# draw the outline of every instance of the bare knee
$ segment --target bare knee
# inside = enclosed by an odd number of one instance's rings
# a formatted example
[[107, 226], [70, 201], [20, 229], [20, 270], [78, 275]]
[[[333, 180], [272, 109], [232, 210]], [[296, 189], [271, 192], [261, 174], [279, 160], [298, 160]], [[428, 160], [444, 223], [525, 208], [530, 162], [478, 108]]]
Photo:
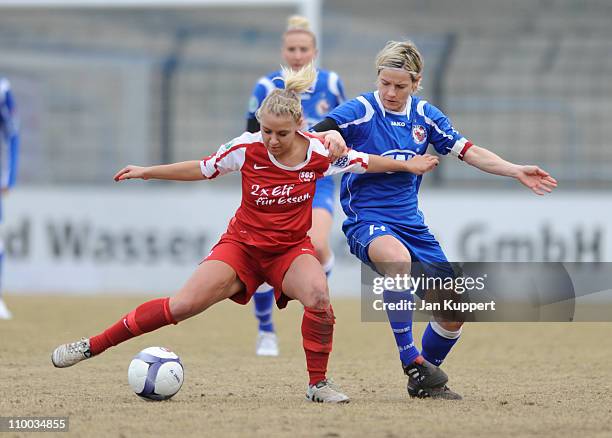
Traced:
[[394, 277], [398, 275], [402, 276], [406, 275], [410, 275], [411, 269], [411, 255], [405, 246], [393, 236], [386, 235], [377, 238], [371, 243], [368, 252], [369, 258], [376, 266], [378, 271], [387, 276]]
[[175, 321], [179, 322], [189, 318], [190, 317], [195, 315], [200, 312], [196, 303], [193, 299], [179, 295], [171, 297], [169, 302], [170, 312]]
[[326, 282], [316, 282], [311, 285], [310, 289], [304, 296], [302, 303], [305, 307], [308, 307], [318, 309], [325, 309], [329, 307], [330, 303], [328, 290]]

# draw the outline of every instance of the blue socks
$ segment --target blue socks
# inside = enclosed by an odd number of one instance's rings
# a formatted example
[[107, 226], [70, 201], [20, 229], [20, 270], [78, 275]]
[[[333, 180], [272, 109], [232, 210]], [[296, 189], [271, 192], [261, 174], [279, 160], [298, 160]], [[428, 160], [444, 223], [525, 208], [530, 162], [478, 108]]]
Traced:
[[253, 295], [254, 303], [254, 313], [259, 322], [259, 330], [266, 332], [274, 332], [274, 325], [272, 321], [272, 316], [274, 301], [275, 301], [274, 290], [271, 288], [264, 291], [258, 291]]
[[437, 366], [441, 365], [447, 355], [458, 340], [461, 334], [461, 329], [455, 332], [444, 329], [440, 324], [432, 320], [428, 325], [423, 335], [422, 342], [422, 354], [426, 360]]
[[[411, 363], [419, 356], [419, 352], [414, 344], [412, 329], [412, 310], [407, 309], [397, 310], [390, 310], [387, 306], [387, 314], [396, 342], [402, 364], [407, 365]], [[403, 305], [406, 307], [408, 302], [414, 302], [413, 297], [409, 290], [396, 292], [385, 290], [383, 293], [383, 299], [385, 304]]]
[[[414, 302], [413, 296], [409, 290], [396, 292], [387, 290], [383, 292], [383, 297], [385, 304], [391, 304], [403, 306], [405, 309], [397, 310], [390, 310], [387, 307], [387, 313], [389, 320], [396, 342], [402, 364], [407, 365], [411, 363], [419, 356], [419, 352], [414, 343], [412, 329], [412, 311], [406, 308], [408, 302]], [[451, 331], [444, 328], [437, 322], [431, 321], [428, 325], [422, 337], [422, 354], [425, 359], [436, 366], [440, 366], [461, 335], [461, 328], [457, 331]]]

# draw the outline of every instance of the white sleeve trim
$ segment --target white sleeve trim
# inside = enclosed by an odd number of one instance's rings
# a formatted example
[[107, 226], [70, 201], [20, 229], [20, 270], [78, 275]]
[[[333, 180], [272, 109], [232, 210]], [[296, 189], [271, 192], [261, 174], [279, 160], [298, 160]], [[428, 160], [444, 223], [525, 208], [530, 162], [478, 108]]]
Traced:
[[233, 171], [239, 171], [244, 164], [246, 156], [246, 145], [261, 141], [261, 132], [253, 133], [245, 132], [240, 136], [221, 146], [215, 154], [200, 160], [200, 169], [204, 177], [208, 179], [212, 179], [226, 174]]
[[324, 175], [325, 176], [340, 174], [348, 172], [361, 174], [367, 171], [369, 160], [369, 155], [365, 153], [359, 152], [351, 149], [347, 154], [339, 158], [330, 164]]
[[339, 87], [338, 86], [338, 82], [339, 78], [338, 74], [332, 71], [330, 73], [329, 71], [328, 83], [328, 87], [332, 94], [333, 94], [339, 99], [341, 99]]
[[238, 145], [234, 150], [224, 151], [220, 150], [214, 155], [200, 161], [200, 168], [203, 176], [209, 179], [213, 179], [231, 172], [240, 170], [245, 161], [246, 149], [246, 145]]
[[463, 150], [465, 146], [468, 141], [466, 138], [462, 138], [458, 140], [457, 140], [454, 145], [450, 151], [451, 155], [458, 158], [462, 159], [461, 153]]
[[5, 93], [10, 89], [10, 85], [9, 81], [5, 78], [0, 78], [0, 94], [4, 94]]
[[273, 81], [266, 77], [263, 77], [257, 82], [266, 88], [266, 96], [270, 94], [276, 87], [273, 82]]
[[367, 122], [371, 120], [375, 112], [372, 106], [362, 95], [356, 98], [364, 105], [366, 112], [364, 116], [358, 119], [346, 123], [338, 126], [339, 128], [344, 129], [351, 125], [358, 125]]

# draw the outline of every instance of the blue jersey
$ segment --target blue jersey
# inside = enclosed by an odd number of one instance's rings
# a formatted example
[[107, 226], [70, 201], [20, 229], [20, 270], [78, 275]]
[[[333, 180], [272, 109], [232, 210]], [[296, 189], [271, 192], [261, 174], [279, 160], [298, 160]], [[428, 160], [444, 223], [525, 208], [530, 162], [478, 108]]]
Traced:
[[19, 139], [15, 114], [15, 103], [11, 91], [9, 81], [4, 78], [0, 77], [0, 186], [3, 190], [14, 186], [16, 176]]
[[[317, 72], [317, 78], [313, 88], [301, 94], [302, 105], [304, 114], [308, 127], [311, 127], [321, 121], [327, 114], [331, 110], [345, 101], [343, 86], [342, 82], [339, 77], [335, 72], [319, 69]], [[247, 119], [255, 118], [255, 113], [261, 105], [266, 97], [276, 88], [284, 88], [284, 82], [280, 79], [282, 75], [282, 71], [275, 71], [260, 79], [255, 86], [249, 102], [249, 106], [247, 114]]]
[[[405, 111], [400, 113], [389, 111], [384, 108], [377, 92], [362, 95], [343, 104], [328, 114], [338, 125], [348, 146], [360, 152], [391, 157], [398, 160], [407, 160], [416, 155], [424, 155], [430, 143], [441, 156], [449, 153], [461, 157], [463, 152], [471, 144], [454, 129], [449, 120], [440, 110], [426, 101], [414, 96], [409, 98]], [[422, 177], [409, 173], [400, 172], [383, 174], [345, 175], [342, 180], [341, 189], [341, 203], [347, 218], [344, 224], [345, 229], [358, 222], [391, 223], [399, 223], [417, 229], [426, 228], [422, 214], [419, 210], [417, 196]]]

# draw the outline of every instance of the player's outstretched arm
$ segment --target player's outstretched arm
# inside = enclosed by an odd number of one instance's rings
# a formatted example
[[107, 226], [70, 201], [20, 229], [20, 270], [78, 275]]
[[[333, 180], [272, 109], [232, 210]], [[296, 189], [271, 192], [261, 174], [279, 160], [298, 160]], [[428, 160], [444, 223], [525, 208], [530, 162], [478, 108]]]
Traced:
[[503, 159], [494, 153], [484, 148], [473, 145], [465, 154], [463, 160], [469, 164], [481, 170], [492, 174], [511, 177], [516, 179], [535, 193], [539, 195], [543, 195], [551, 192], [557, 185], [557, 181], [547, 172], [534, 165], [520, 165], [509, 162]]
[[338, 131], [334, 130], [326, 130], [328, 131], [313, 132], [320, 140], [328, 151], [328, 157], [331, 163], [342, 156], [347, 154], [348, 148], [344, 139]]
[[418, 155], [415, 156], [409, 160], [405, 161], [396, 160], [385, 157], [370, 154], [368, 164], [367, 173], [398, 172], [409, 172], [417, 175], [421, 175], [433, 169], [439, 164], [439, 157], [430, 154]]
[[130, 179], [144, 179], [142, 180], [154, 179], [184, 181], [192, 181], [204, 179], [200, 166], [200, 162], [195, 160], [163, 165], [145, 167], [129, 165], [120, 170], [114, 177], [115, 181], [120, 181]]

